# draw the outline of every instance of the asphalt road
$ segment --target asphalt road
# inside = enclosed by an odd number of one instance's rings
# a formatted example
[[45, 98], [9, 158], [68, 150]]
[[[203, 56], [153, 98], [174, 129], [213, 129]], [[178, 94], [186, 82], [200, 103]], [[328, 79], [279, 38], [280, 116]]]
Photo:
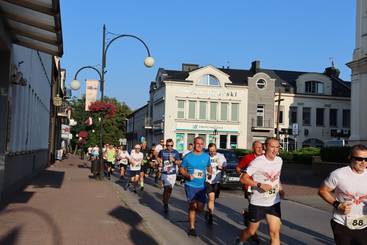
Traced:
[[[159, 244], [175, 245], [184, 244], [232, 244], [243, 228], [241, 211], [247, 206], [247, 202], [243, 197], [242, 191], [238, 190], [225, 190], [221, 192], [221, 197], [216, 201], [214, 223], [211, 227], [207, 225], [202, 214], [197, 218], [197, 231], [198, 237], [194, 238], [187, 236], [187, 210], [188, 206], [186, 200], [185, 193], [182, 185], [176, 184], [170, 202], [169, 213], [164, 215], [161, 199], [163, 190], [156, 186], [151, 178], [147, 179], [144, 192], [134, 193], [123, 189], [124, 183], [113, 176], [111, 181], [116, 183], [116, 187], [121, 190], [123, 201], [135, 212], [142, 217], [145, 225], [152, 231], [152, 235]], [[295, 244], [299, 245], [306, 244], [334, 244], [331, 230], [329, 222], [332, 215], [328, 212], [290, 201], [283, 200], [281, 204], [282, 208], [282, 221], [281, 240], [282, 244]], [[260, 224], [259, 236], [262, 244], [269, 244], [269, 239], [267, 226], [264, 221]]]

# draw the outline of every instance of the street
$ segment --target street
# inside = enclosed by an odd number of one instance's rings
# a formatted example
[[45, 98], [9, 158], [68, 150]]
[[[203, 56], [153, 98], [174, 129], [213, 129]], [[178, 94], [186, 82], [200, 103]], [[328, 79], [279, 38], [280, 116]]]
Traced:
[[[197, 226], [196, 226], [198, 238], [187, 237], [187, 204], [183, 186], [177, 182], [171, 197], [168, 214], [164, 214], [161, 199], [163, 190], [156, 186], [151, 178], [146, 179], [145, 190], [134, 193], [123, 189], [125, 182], [113, 177], [111, 181], [115, 183], [117, 188], [121, 191], [123, 200], [127, 205], [130, 208], [143, 218], [144, 224], [150, 228], [153, 232], [152, 236], [161, 244], [233, 244], [243, 226], [241, 211], [247, 206], [247, 202], [243, 197], [241, 190], [226, 190], [222, 191], [220, 197], [217, 201], [215, 207], [214, 226], [208, 227], [202, 213], [197, 218]], [[331, 229], [329, 224], [331, 213], [291, 201], [282, 200], [282, 224], [281, 238], [282, 244], [334, 244]], [[259, 236], [262, 244], [268, 244], [269, 240], [268, 231], [266, 223], [262, 221], [260, 228]]]

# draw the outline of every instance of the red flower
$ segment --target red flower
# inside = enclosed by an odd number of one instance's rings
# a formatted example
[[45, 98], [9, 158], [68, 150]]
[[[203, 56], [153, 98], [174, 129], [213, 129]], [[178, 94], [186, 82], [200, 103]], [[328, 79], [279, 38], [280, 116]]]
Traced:
[[100, 101], [97, 101], [90, 104], [89, 107], [90, 112], [95, 113], [99, 113], [103, 116], [109, 118], [110, 118], [114, 117], [117, 110], [116, 106], [113, 104], [108, 103]]

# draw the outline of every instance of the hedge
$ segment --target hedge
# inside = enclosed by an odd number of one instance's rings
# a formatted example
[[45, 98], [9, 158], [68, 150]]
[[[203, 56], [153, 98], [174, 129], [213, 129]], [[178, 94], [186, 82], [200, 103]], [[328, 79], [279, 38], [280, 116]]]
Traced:
[[239, 157], [241, 157], [247, 154], [252, 152], [252, 150], [246, 149], [237, 148], [235, 149], [234, 150], [235, 154]]
[[349, 162], [348, 157], [350, 153], [351, 147], [349, 146], [346, 146], [342, 147], [328, 147], [322, 148], [320, 153], [322, 161], [330, 162], [345, 163]]
[[302, 148], [298, 150], [294, 151], [281, 151], [280, 153], [280, 157], [282, 157], [283, 161], [286, 162], [293, 162], [303, 164], [312, 164], [312, 158], [315, 156], [320, 156], [320, 150], [319, 148], [311, 147], [305, 147], [307, 148]]

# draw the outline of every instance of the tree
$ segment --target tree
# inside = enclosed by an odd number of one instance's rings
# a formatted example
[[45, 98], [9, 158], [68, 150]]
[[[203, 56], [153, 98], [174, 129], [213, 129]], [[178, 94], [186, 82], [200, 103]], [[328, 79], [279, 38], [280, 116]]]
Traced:
[[[83, 130], [88, 132], [88, 137], [86, 145], [89, 146], [99, 145], [100, 127], [98, 117], [102, 116], [98, 113], [88, 112], [85, 111], [85, 96], [84, 98], [71, 101], [72, 113], [72, 118], [77, 121], [77, 126], [72, 127], [71, 131], [74, 136]], [[103, 101], [109, 104], [113, 104], [116, 108], [115, 116], [110, 118], [104, 116], [104, 132], [103, 139], [104, 143], [119, 145], [119, 138], [126, 138], [126, 120], [127, 116], [131, 113], [131, 110], [127, 104], [119, 102], [116, 98], [105, 97]], [[85, 122], [89, 116], [92, 117], [93, 124], [89, 127]], [[71, 144], [75, 145], [79, 140], [74, 137]]]

